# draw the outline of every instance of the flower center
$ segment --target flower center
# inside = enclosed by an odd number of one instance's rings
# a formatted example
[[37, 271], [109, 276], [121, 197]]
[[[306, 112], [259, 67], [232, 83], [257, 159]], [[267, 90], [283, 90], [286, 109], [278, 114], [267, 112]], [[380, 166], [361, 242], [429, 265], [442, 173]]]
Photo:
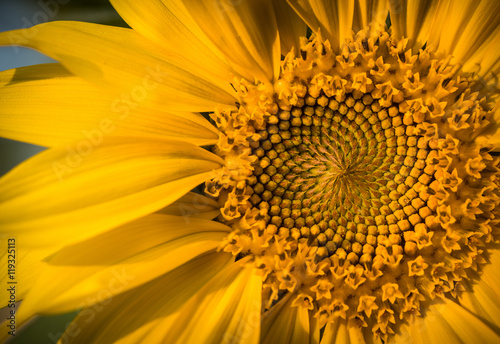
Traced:
[[353, 264], [370, 262], [376, 241], [387, 240], [398, 246], [402, 243], [402, 234], [410, 225], [408, 218], [415, 213], [411, 220], [414, 226], [422, 221], [418, 211], [425, 215], [424, 202], [412, 188], [420, 177], [426, 186], [432, 179], [422, 171], [428, 150], [417, 148], [418, 137], [403, 124], [403, 116], [391, 102], [383, 106], [368, 93], [358, 92], [345, 93], [330, 99], [324, 95], [315, 98], [309, 94], [303, 100], [304, 105], [300, 107], [295, 106], [290, 111], [280, 110], [265, 130], [257, 131], [261, 138], [253, 153], [260, 159], [247, 183], [253, 192], [250, 201], [254, 207], [269, 207], [270, 223], [290, 230], [292, 237], [300, 241], [305, 238], [309, 246], [319, 247], [315, 255], [325, 258], [335, 254], [345, 256]]
[[244, 80], [236, 85], [242, 99], [238, 108], [215, 111], [213, 117], [222, 133], [215, 151], [227, 161], [224, 171], [207, 185], [206, 192], [220, 200], [222, 220], [234, 229], [220, 248], [239, 257], [248, 256], [263, 278], [263, 300], [265, 310], [287, 297], [293, 297], [292, 305], [311, 309], [322, 325], [341, 317], [358, 326], [367, 327], [385, 339], [423, 309], [440, 298], [456, 298], [463, 285], [479, 273], [487, 257], [487, 247], [498, 237], [499, 159], [489, 154], [491, 148], [475, 140], [481, 130], [493, 120], [486, 103], [470, 90], [475, 81], [457, 72], [450, 63], [431, 50], [404, 51], [405, 41], [395, 41], [385, 31], [375, 36], [365, 29], [336, 56], [327, 42], [317, 37], [303, 43], [298, 58], [291, 52], [284, 59], [280, 76], [273, 86], [249, 83]]

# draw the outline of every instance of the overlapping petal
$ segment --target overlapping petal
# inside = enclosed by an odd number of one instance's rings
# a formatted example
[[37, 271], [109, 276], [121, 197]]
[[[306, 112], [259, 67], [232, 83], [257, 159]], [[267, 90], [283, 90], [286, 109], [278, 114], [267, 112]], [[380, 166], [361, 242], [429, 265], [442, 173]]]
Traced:
[[30, 159], [17, 167], [0, 180], [1, 208], [0, 215], [1, 233], [16, 237], [20, 246], [39, 246], [65, 244], [82, 240], [160, 209], [171, 203], [199, 184], [210, 178], [214, 170], [222, 166], [221, 159], [205, 150], [181, 141], [145, 139], [131, 141], [129, 138], [108, 137], [98, 145], [93, 145], [90, 141], [82, 140], [68, 146], [49, 149]]
[[408, 341], [410, 339], [416, 344], [468, 343], [496, 343], [500, 342], [500, 334], [497, 333], [483, 321], [470, 312], [453, 301], [444, 298], [442, 303], [432, 305], [426, 310], [425, 317], [418, 317], [412, 323], [393, 339], [395, 343]]
[[298, 306], [292, 306], [293, 300], [296, 295], [289, 294], [267, 311], [264, 316], [262, 322], [261, 342], [268, 344], [291, 343], [298, 343], [311, 344], [319, 342], [319, 329], [316, 325], [316, 319], [311, 319], [309, 311], [306, 307]]
[[237, 262], [228, 266], [220, 272], [202, 289], [180, 309], [178, 316], [165, 319], [152, 328], [142, 340], [146, 342], [187, 343], [195, 342], [204, 343], [258, 343], [260, 336], [261, 306], [261, 288], [262, 284], [261, 277], [255, 274], [253, 267], [243, 267]]
[[420, 49], [427, 41], [429, 39], [431, 27], [432, 27], [436, 30], [435, 26], [440, 24], [440, 20], [437, 20], [436, 13], [437, 9], [440, 4], [436, 1], [389, 1], [392, 32], [398, 39], [405, 38], [409, 38], [408, 48], [412, 48], [416, 50]]
[[[325, 327], [324, 333], [320, 344], [336, 343], [349, 344], [362, 344], [371, 343], [371, 333], [366, 338], [370, 339], [365, 341], [365, 336], [361, 327], [348, 326], [347, 321], [339, 317], [336, 321], [332, 323], [328, 323]], [[383, 343], [379, 340], [373, 344], [381, 344]]]
[[500, 276], [498, 273], [498, 268], [500, 265], [500, 250], [496, 249], [491, 253], [491, 262], [485, 267], [482, 275], [477, 283], [471, 283], [467, 285], [467, 290], [459, 296], [460, 305], [465, 308], [476, 316], [492, 326], [496, 331], [500, 333], [500, 320], [498, 315], [500, 314]]
[[108, 136], [147, 137], [158, 137], [178, 139], [200, 145], [214, 144], [218, 138], [217, 130], [199, 114], [182, 112], [168, 113], [163, 105], [147, 100], [148, 93], [153, 92], [156, 87], [152, 77], [140, 87], [128, 94], [100, 88], [78, 77], [73, 76], [58, 64], [48, 64], [21, 68], [0, 73], [0, 134], [4, 137], [44, 146], [64, 145], [80, 139], [99, 143]]
[[263, 0], [243, 1], [220, 1], [204, 0], [196, 3], [186, 0], [173, 0], [168, 2], [174, 4], [174, 8], [182, 8], [182, 4], [206, 35], [223, 53], [237, 72], [253, 82], [255, 77], [264, 82], [269, 82], [278, 77], [280, 62], [280, 43], [278, 29], [274, 12], [272, 1]]
[[287, 0], [290, 5], [315, 33], [319, 28], [324, 38], [329, 39], [334, 50], [338, 50], [344, 43], [347, 38], [351, 37], [355, 5], [355, 0], [350, 0], [342, 1], [336, 0], [332, 1], [310, 0]]
[[284, 0], [272, 0], [281, 42], [281, 54], [286, 55], [294, 47], [296, 55], [299, 51], [300, 47], [300, 37], [305, 37], [307, 32], [307, 26], [303, 20], [298, 15]]
[[188, 223], [191, 216], [192, 217], [207, 219], [212, 219], [220, 214], [220, 207], [216, 201], [200, 194], [190, 192], [183, 196], [166, 207], [159, 210], [156, 213], [171, 215], [183, 216]]
[[230, 228], [217, 222], [200, 219], [190, 219], [188, 223], [184, 217], [159, 214], [152, 214], [77, 244], [67, 246], [46, 259], [47, 263], [43, 266], [35, 283], [46, 288], [32, 288], [26, 297], [18, 314], [23, 319], [37, 313], [47, 314], [62, 313], [85, 307], [89, 307], [154, 279], [178, 267], [200, 255], [213, 251], [219, 246], [220, 242], [229, 232]]
[[[408, 1], [390, 1], [391, 9], [391, 19], [393, 30], [397, 37], [406, 37], [410, 39], [409, 47], [417, 49], [426, 44], [435, 48], [445, 56], [449, 55], [454, 56], [455, 62], [463, 65], [479, 49], [490, 42], [493, 37], [499, 34], [498, 12], [500, 11], [500, 2], [493, 0], [484, 0], [480, 1], [468, 0], [457, 2], [452, 0], [436, 1]], [[498, 49], [490, 51], [496, 60], [499, 56]]]
[[183, 61], [185, 65], [191, 68], [196, 68], [200, 71], [215, 84], [231, 82], [234, 75], [234, 71], [229, 66], [224, 56], [203, 33], [185, 10], [178, 2], [170, 0], [148, 0], [139, 2], [130, 0], [112, 0], [111, 2], [120, 15], [132, 28], [143, 36], [155, 42]]
[[[463, 1], [464, 5], [468, 5], [467, 10], [461, 13], [459, 19], [453, 18], [451, 11], [456, 11], [454, 7], [461, 7], [454, 1], [450, 1], [449, 8], [445, 15], [442, 13], [437, 13], [438, 17], [440, 15], [445, 22], [444, 27], [439, 45], [440, 50], [454, 56], [457, 62], [463, 63], [494, 34], [499, 35], [500, 22], [498, 19], [498, 14], [500, 10], [500, 2], [493, 0], [483, 0], [481, 1]], [[497, 50], [490, 52], [498, 58], [500, 56], [500, 52]], [[457, 25], [461, 25], [454, 28], [449, 28], [448, 25]], [[430, 36], [434, 36], [434, 33]]]
[[369, 26], [369, 25], [373, 25], [372, 29], [380, 29], [385, 25], [389, 11], [389, 1], [385, 0], [357, 0], [355, 4], [355, 9], [353, 23], [353, 29], [355, 32]]
[[462, 69], [464, 72], [474, 74], [477, 80], [475, 89], [483, 94], [487, 94], [490, 95], [490, 103], [496, 102], [500, 97], [500, 25], [491, 36], [484, 43], [474, 50], [463, 64]]
[[199, 111], [212, 110], [216, 104], [234, 104], [231, 86], [227, 84], [226, 89], [222, 89], [211, 82], [195, 68], [187, 69], [191, 65], [180, 62], [165, 49], [130, 29], [79, 22], [60, 22], [43, 23], [30, 29], [24, 29], [0, 33], [0, 45], [14, 44], [36, 49], [55, 59], [71, 72], [93, 83], [116, 87], [122, 92], [131, 93], [139, 87], [144, 87], [147, 82], [156, 84], [155, 90], [147, 95], [149, 101], [162, 104], [170, 111]]
[[[230, 260], [231, 254], [215, 253], [208, 253], [192, 260], [174, 270], [143, 285], [118, 295], [106, 301], [105, 303], [84, 308], [73, 322], [67, 329], [61, 339], [69, 343], [80, 343], [84, 344], [91, 343], [99, 344], [116, 343], [140, 343], [147, 334], [159, 323], [177, 315], [182, 306], [222, 269]], [[132, 314], [141, 316], [130, 316]]]
[[[0, 264], [8, 269], [8, 260], [16, 267], [13, 268], [14, 274], [11, 275], [6, 272], [0, 276], [0, 286], [3, 291], [0, 295], [0, 308], [6, 307], [10, 303], [23, 300], [27, 292], [33, 287], [37, 288], [35, 282], [40, 270], [44, 263], [41, 261], [57, 250], [57, 248], [39, 249], [34, 250], [22, 249], [17, 248], [14, 240], [12, 245], [13, 249], [8, 249], [8, 238], [0, 242], [6, 248], [2, 250], [0, 258]], [[6, 292], [12, 286], [9, 282], [15, 282], [15, 292], [12, 300], [10, 292]]]

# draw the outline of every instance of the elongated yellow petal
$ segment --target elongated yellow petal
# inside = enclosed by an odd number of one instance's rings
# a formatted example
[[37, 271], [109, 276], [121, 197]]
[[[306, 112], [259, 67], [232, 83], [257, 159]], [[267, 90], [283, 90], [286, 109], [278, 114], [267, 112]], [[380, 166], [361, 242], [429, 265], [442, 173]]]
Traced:
[[430, 29], [434, 22], [436, 14], [436, 10], [439, 5], [437, 1], [426, 0], [422, 1], [404, 1], [389, 1], [390, 7], [391, 26], [394, 34], [398, 39], [404, 38], [408, 38], [409, 42], [407, 48], [412, 48], [415, 52], [422, 47], [429, 39]]
[[298, 54], [300, 47], [300, 37], [305, 37], [307, 32], [307, 25], [289, 5], [284, 0], [273, 0], [274, 12], [275, 12], [281, 43], [281, 54], [285, 55], [293, 48], [295, 49], [295, 53]]
[[354, 14], [355, 0], [348, 0], [344, 1], [336, 0], [331, 1], [311, 0], [286, 0], [315, 33], [320, 28], [323, 37], [330, 40], [333, 49], [336, 51], [344, 44], [346, 39], [351, 36]]
[[264, 315], [262, 323], [262, 327], [261, 342], [270, 344], [289, 343], [301, 343], [305, 344], [310, 343], [316, 343], [319, 338], [319, 328], [312, 326], [309, 312], [307, 308], [303, 307], [293, 307], [292, 303], [297, 294], [293, 294], [286, 297], [281, 300], [268, 311]]
[[500, 312], [500, 275], [497, 273], [500, 265], [500, 250], [497, 249], [492, 252], [491, 259], [491, 263], [486, 266], [485, 267], [480, 279], [477, 283], [471, 283], [466, 286], [467, 290], [459, 296], [459, 301], [462, 306], [483, 320], [495, 326], [497, 331], [500, 331], [500, 320], [499, 316]]
[[[16, 246], [15, 238], [6, 238], [0, 242], [3, 247], [0, 259], [0, 264], [5, 267], [5, 272], [0, 277], [0, 287], [3, 292], [0, 295], [0, 309], [13, 302], [20, 301], [24, 298], [27, 292], [32, 288], [43, 264], [42, 260], [58, 249], [53, 248], [33, 250], [21, 249]], [[15, 285], [15, 292], [12, 299], [10, 292], [5, 292], [13, 285]], [[12, 268], [13, 274], [8, 274], [9, 263], [15, 265], [15, 268]]]
[[[190, 63], [179, 63], [178, 59], [170, 58], [168, 51], [130, 29], [78, 22], [51, 22], [38, 25], [32, 28], [0, 33], [0, 45], [19, 45], [34, 48], [57, 60], [71, 72], [94, 83], [116, 87], [125, 94], [140, 93], [150, 101], [165, 103], [170, 111], [178, 110], [193, 111], [210, 111], [217, 103], [234, 104], [234, 98], [225, 90], [221, 89], [197, 74], [196, 69], [189, 71]], [[155, 89], [148, 90], [148, 86]]]
[[314, 316], [314, 312], [309, 311], [309, 343], [312, 344], [319, 344], [320, 342], [320, 335], [321, 331], [319, 319], [315, 317]]
[[66, 247], [54, 254], [40, 272], [36, 284], [45, 288], [33, 288], [26, 297], [19, 313], [19, 318], [25, 318], [35, 314], [44, 314], [63, 313], [83, 307], [88, 307], [143, 284], [176, 268], [198, 256], [214, 250], [219, 246], [222, 239], [227, 235], [231, 228], [217, 222], [200, 219], [190, 219], [188, 224], [183, 217], [158, 214], [152, 214], [83, 242]]
[[[346, 320], [339, 318], [333, 323], [329, 323], [325, 326], [325, 330], [320, 344], [336, 343], [349, 344], [365, 344], [366, 342], [364, 335], [361, 328], [359, 327], [348, 326]], [[370, 338], [374, 336], [370, 332], [368, 336]]]
[[262, 282], [260, 276], [255, 275], [252, 267], [244, 268], [239, 261], [227, 267], [215, 276], [211, 281], [183, 306], [177, 317], [170, 317], [159, 322], [158, 326], [152, 329], [143, 340], [144, 342], [185, 343], [259, 343], [260, 329], [261, 289]]
[[189, 222], [190, 217], [209, 219], [213, 219], [220, 214], [220, 207], [216, 201], [200, 194], [190, 192], [172, 203], [166, 207], [159, 210], [156, 212], [162, 214], [182, 216]]
[[[390, 1], [391, 7], [391, 18], [393, 30], [397, 37], [406, 37], [410, 39], [410, 47], [419, 48], [425, 43], [436, 48], [446, 55], [453, 55], [456, 63], [463, 64], [483, 46], [499, 33], [498, 13], [500, 9], [500, 2], [488, 0], [479, 1], [473, 0], [455, 1], [451, 0], [433, 1], [406, 1]], [[494, 60], [498, 59], [500, 52], [496, 49], [489, 51]]]
[[294, 312], [290, 307], [290, 302], [291, 294], [288, 294], [265, 313], [262, 320], [261, 341], [263, 344], [270, 343], [275, 343], [276, 340], [281, 340], [284, 342], [289, 343], [291, 339], [291, 332], [290, 328], [293, 329], [289, 324], [293, 323]]
[[442, 304], [431, 305], [426, 312], [425, 318], [418, 318], [393, 339], [395, 343], [408, 341], [410, 339], [418, 343], [440, 344], [445, 343], [496, 343], [500, 342], [500, 335], [498, 334], [484, 322], [467, 310], [456, 303], [448, 299], [444, 299]]
[[457, 2], [452, 0], [432, 1], [390, 1], [391, 9], [392, 30], [398, 38], [405, 37], [409, 39], [408, 48], [419, 49], [425, 44], [437, 49], [442, 54], [453, 56], [453, 62], [463, 66], [462, 71], [474, 74], [479, 78], [477, 90], [489, 93], [493, 92], [498, 94], [498, 75], [500, 71], [500, 22], [497, 14], [500, 10], [500, 2], [487, 0], [480, 1], [466, 0]]
[[196, 146], [178, 141], [164, 140], [133, 140], [115, 137], [109, 137], [100, 144], [96, 146], [87, 141], [80, 141], [68, 146], [49, 149], [30, 159], [14, 169], [0, 180], [0, 213], [1, 233], [17, 238], [20, 246], [37, 246], [65, 244], [82, 240], [160, 209], [179, 198], [191, 189], [212, 176], [212, 171], [220, 167], [222, 162], [218, 157]]
[[145, 37], [163, 46], [179, 58], [196, 66], [199, 73], [204, 75], [218, 85], [220, 83], [222, 88], [227, 87], [232, 80], [234, 73], [225, 60], [223, 56], [213, 44], [202, 32], [185, 11], [177, 6], [174, 1], [148, 0], [139, 2], [130, 0], [112, 0], [111, 2], [122, 18], [136, 31]]
[[355, 4], [355, 9], [353, 23], [353, 30], [357, 31], [366, 27], [374, 23], [380, 28], [384, 26], [389, 12], [389, 5], [387, 0], [357, 0]]
[[280, 44], [278, 30], [272, 2], [267, 0], [239, 1], [235, 3], [220, 1], [205, 0], [195, 3], [185, 0], [176, 0], [171, 2], [177, 4], [183, 3], [191, 16], [212, 42], [222, 51], [236, 71], [252, 81], [256, 77], [265, 82], [269, 82], [278, 77], [280, 62]]
[[[179, 309], [227, 264], [232, 255], [222, 253], [208, 253], [192, 260], [170, 272], [141, 286], [118, 295], [104, 303], [86, 307], [79, 314], [63, 335], [61, 341], [67, 343], [82, 344], [93, 343], [97, 344], [118, 343], [140, 343], [150, 329], [163, 320], [176, 315]], [[133, 314], [141, 316], [130, 316]]]
[[476, 75], [477, 85], [476, 90], [494, 97], [487, 99], [492, 103], [498, 99], [500, 92], [500, 26], [499, 26], [482, 45], [478, 46], [477, 49], [473, 49], [471, 54], [464, 62], [462, 69], [464, 72]]
[[[452, 54], [458, 62], [463, 63], [482, 45], [489, 40], [492, 35], [500, 36], [500, 21], [498, 16], [500, 11], [500, 2], [493, 0], [484, 0], [482, 1], [476, 1], [477, 4], [474, 12], [467, 13], [467, 21], [466, 26], [459, 29], [452, 42], [443, 40], [440, 43], [440, 47]], [[496, 49], [487, 52], [497, 59], [500, 59], [500, 54], [499, 47], [497, 43]]]
[[174, 114], [165, 112], [165, 106], [143, 100], [136, 94], [127, 95], [109, 91], [97, 87], [78, 77], [73, 76], [58, 64], [49, 64], [27, 67], [6, 71], [0, 73], [0, 136], [43, 146], [64, 145], [79, 139], [98, 144], [109, 136], [148, 137], [158, 137], [178, 139], [200, 145], [214, 144], [218, 138], [217, 130], [199, 114], [178, 112]]
[[[310, 1], [304, 0], [287, 0], [287, 2], [291, 8], [295, 11], [308, 26], [311, 30], [315, 31], [322, 26], [319, 20], [315, 15], [312, 7]], [[320, 29], [323, 30], [323, 28]]]
[[[321, 344], [334, 343], [340, 343], [343, 338], [343, 342], [350, 344], [345, 337], [347, 332], [347, 326], [344, 320], [339, 318], [333, 323], [327, 323], [322, 337]], [[337, 340], [338, 337], [341, 340]]]
[[[401, 23], [399, 26], [407, 27], [405, 31], [401, 30], [399, 35], [404, 35], [411, 40], [417, 41], [420, 46], [427, 41], [427, 45], [438, 49], [445, 54], [451, 54], [452, 48], [466, 24], [479, 2], [474, 0], [466, 0], [458, 2], [450, 0], [434, 1], [425, 1], [423, 2], [403, 0], [400, 4], [398, 9], [398, 2], [391, 3], [391, 21], [395, 21]], [[408, 25], [404, 25], [406, 18], [410, 21]]]

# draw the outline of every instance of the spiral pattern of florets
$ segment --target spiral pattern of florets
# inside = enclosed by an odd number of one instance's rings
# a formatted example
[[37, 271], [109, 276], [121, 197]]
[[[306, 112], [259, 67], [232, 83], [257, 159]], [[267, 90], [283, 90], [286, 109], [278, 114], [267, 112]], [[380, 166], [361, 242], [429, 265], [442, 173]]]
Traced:
[[429, 185], [433, 179], [431, 171], [424, 171], [428, 150], [427, 143], [410, 128], [403, 123], [403, 116], [392, 102], [382, 105], [369, 94], [356, 91], [330, 99], [324, 95], [316, 99], [309, 94], [305, 96], [303, 108], [293, 107], [291, 111], [280, 110], [265, 130], [258, 131], [261, 138], [253, 152], [259, 159], [248, 182], [253, 192], [250, 200], [255, 207], [269, 207], [270, 223], [290, 230], [290, 235], [299, 241], [305, 239], [309, 245], [318, 247], [317, 258], [335, 255], [344, 256], [353, 264], [371, 262], [377, 241], [387, 240], [394, 244], [404, 246], [401, 233], [421, 222], [430, 212], [420, 194], [412, 188], [418, 183], [417, 189]]
[[341, 54], [335, 55], [329, 45], [318, 36], [303, 42], [298, 58], [292, 51], [284, 59], [280, 76], [273, 87], [242, 81], [236, 85], [241, 97], [239, 108], [217, 111], [213, 117], [222, 133], [215, 152], [226, 160], [225, 170], [207, 185], [206, 192], [219, 199], [223, 221], [234, 228], [220, 248], [238, 257], [249, 256], [264, 280], [263, 298], [266, 309], [288, 296], [292, 298], [292, 306], [309, 308], [323, 324], [342, 317], [355, 326], [369, 327], [384, 339], [438, 298], [455, 298], [463, 286], [478, 275], [487, 258], [488, 245], [498, 238], [499, 159], [490, 154], [491, 147], [476, 139], [493, 120], [486, 101], [471, 91], [475, 79], [461, 74], [446, 59], [429, 49], [417, 52], [405, 51], [406, 41], [395, 41], [386, 31], [375, 36], [366, 29], [345, 45]]

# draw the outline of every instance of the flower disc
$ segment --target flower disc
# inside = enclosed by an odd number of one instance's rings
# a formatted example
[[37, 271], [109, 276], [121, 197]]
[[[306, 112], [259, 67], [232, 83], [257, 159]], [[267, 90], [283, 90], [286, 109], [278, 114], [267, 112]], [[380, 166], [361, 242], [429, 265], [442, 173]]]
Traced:
[[365, 29], [337, 55], [320, 36], [304, 41], [297, 58], [292, 50], [283, 61], [280, 77], [272, 87], [242, 81], [236, 85], [242, 100], [237, 110], [223, 109], [212, 116], [223, 133], [215, 151], [227, 161], [225, 171], [207, 185], [207, 192], [221, 201], [223, 220], [234, 228], [221, 248], [239, 257], [248, 256], [262, 276], [264, 308], [268, 308], [288, 295], [293, 298], [293, 305], [310, 309], [322, 324], [344, 318], [356, 326], [371, 327], [373, 332], [385, 339], [414, 315], [422, 314], [427, 306], [441, 298], [456, 298], [463, 282], [474, 277], [486, 261], [486, 246], [497, 236], [499, 160], [490, 154], [491, 147], [475, 141], [479, 133], [493, 118], [487, 109], [487, 99], [481, 99], [471, 90], [473, 78], [459, 73], [450, 62], [431, 49], [424, 49], [414, 54], [404, 49], [407, 42], [394, 40], [386, 31], [376, 35]]

